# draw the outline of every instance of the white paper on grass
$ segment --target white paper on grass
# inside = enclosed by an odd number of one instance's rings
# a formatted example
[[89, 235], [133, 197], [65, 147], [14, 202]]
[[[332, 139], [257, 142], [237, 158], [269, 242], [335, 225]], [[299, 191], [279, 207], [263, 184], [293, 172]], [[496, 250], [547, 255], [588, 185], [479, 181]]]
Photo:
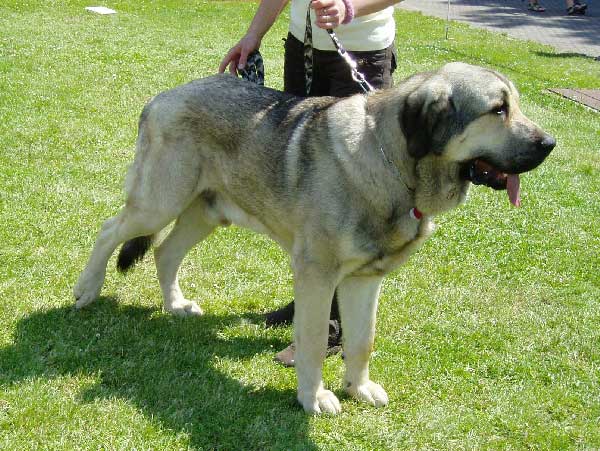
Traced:
[[116, 14], [116, 11], [106, 7], [100, 6], [92, 6], [90, 7], [86, 7], [85, 9], [91, 12], [92, 12], [103, 15], [112, 14]]

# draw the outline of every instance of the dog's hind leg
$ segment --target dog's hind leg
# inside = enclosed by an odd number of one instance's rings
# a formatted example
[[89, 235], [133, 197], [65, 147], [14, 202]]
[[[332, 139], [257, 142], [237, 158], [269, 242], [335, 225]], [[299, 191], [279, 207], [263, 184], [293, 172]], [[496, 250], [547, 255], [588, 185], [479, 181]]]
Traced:
[[158, 278], [163, 294], [165, 310], [179, 316], [190, 316], [201, 315], [202, 311], [196, 303], [185, 299], [179, 286], [177, 273], [183, 259], [192, 247], [211, 233], [217, 225], [209, 222], [206, 216], [206, 204], [202, 198], [198, 197], [179, 217], [174, 227], [168, 236], [154, 252]]
[[74, 289], [77, 307], [82, 307], [94, 301], [98, 296], [104, 281], [108, 261], [117, 246], [135, 238], [150, 236], [156, 234], [181, 215], [195, 199], [198, 194], [198, 186], [202, 171], [202, 156], [197, 150], [197, 143], [194, 136], [182, 129], [177, 133], [171, 131], [178, 120], [177, 113], [169, 109], [169, 104], [164, 104], [157, 100], [150, 103], [145, 109], [140, 120], [135, 159], [128, 171], [125, 183], [127, 201], [125, 206], [118, 215], [105, 222], [94, 246], [91, 256]]
[[76, 299], [76, 307], [81, 308], [95, 301], [99, 296], [105, 277], [108, 260], [119, 244], [137, 237], [152, 235], [158, 232], [172, 221], [172, 216], [153, 214], [127, 204], [116, 216], [105, 221], [98, 236], [87, 264], [82, 272], [74, 289], [74, 295]]
[[369, 377], [369, 358], [372, 351], [374, 340], [377, 304], [382, 278], [378, 277], [350, 277], [343, 280], [337, 288], [339, 307], [343, 330], [343, 346], [345, 358], [346, 372], [344, 380], [344, 390], [359, 401], [365, 402], [377, 407], [387, 405], [389, 397], [381, 386], [371, 381]]

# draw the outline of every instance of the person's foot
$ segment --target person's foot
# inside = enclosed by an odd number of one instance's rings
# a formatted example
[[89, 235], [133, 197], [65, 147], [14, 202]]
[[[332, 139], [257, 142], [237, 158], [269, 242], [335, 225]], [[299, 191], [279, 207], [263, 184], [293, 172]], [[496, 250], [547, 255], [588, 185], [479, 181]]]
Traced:
[[[293, 343], [275, 355], [274, 361], [283, 365], [287, 367], [295, 367], [295, 344]], [[341, 346], [334, 346], [332, 347], [328, 347], [326, 357], [328, 357], [340, 353], [342, 349]]]
[[[338, 354], [342, 350], [341, 341], [341, 333], [338, 320], [329, 320], [329, 333], [326, 357]], [[295, 344], [293, 343], [275, 355], [274, 360], [275, 361], [285, 366], [290, 367], [295, 366]]]
[[567, 8], [567, 15], [585, 15], [585, 13], [587, 8], [587, 4], [578, 2], [575, 2], [571, 7]]
[[584, 15], [586, 11], [588, 5], [585, 3], [581, 3], [578, 1], [576, 1], [573, 6], [574, 6], [577, 15]]
[[535, 12], [545, 12], [545, 8], [543, 7], [538, 3], [532, 3], [530, 2], [528, 6], [528, 10]]
[[295, 344], [293, 343], [281, 351], [276, 354], [274, 358], [274, 361], [283, 365], [287, 367], [291, 367], [295, 366]]

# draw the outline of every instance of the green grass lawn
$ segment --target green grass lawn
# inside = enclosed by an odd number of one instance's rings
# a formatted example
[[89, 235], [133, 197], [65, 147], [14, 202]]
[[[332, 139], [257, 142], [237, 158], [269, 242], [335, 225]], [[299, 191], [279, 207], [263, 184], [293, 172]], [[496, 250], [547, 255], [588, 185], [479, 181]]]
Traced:
[[[248, 2], [122, 0], [105, 4], [119, 11], [116, 16], [98, 16], [83, 10], [91, 3], [79, 1], [2, 0], [0, 14], [0, 450], [176, 450], [300, 450], [487, 449], [594, 450], [600, 445], [600, 115], [545, 91], [552, 87], [600, 88], [600, 64], [588, 58], [556, 54], [550, 48], [458, 24], [452, 25], [451, 40], [444, 40], [444, 22], [412, 13], [398, 12], [398, 79], [457, 59], [494, 68], [508, 75], [520, 87], [523, 112], [556, 136], [559, 145], [544, 165], [522, 178], [522, 209], [511, 208], [505, 194], [475, 186], [466, 205], [438, 218], [439, 231], [409, 263], [385, 279], [371, 376], [388, 390], [391, 405], [382, 409], [368, 408], [342, 396], [343, 413], [336, 417], [307, 417], [295, 401], [295, 372], [272, 363], [273, 353], [291, 340], [291, 329], [265, 330], [259, 314], [291, 300], [292, 282], [287, 256], [267, 239], [238, 228], [222, 229], [195, 249], [182, 265], [181, 284], [190, 298], [200, 300], [206, 313], [202, 318], [182, 320], [165, 315], [152, 261], [148, 259], [126, 278], [116, 274], [112, 260], [101, 300], [83, 311], [74, 311], [71, 289], [88, 256], [100, 223], [120, 208], [125, 170], [132, 160], [138, 115], [150, 96], [181, 83], [214, 73], [222, 57], [244, 32], [257, 4]], [[263, 41], [268, 86], [282, 88], [283, 41], [287, 22], [284, 16]], [[325, 362], [325, 383], [339, 394], [344, 363], [337, 356]]]

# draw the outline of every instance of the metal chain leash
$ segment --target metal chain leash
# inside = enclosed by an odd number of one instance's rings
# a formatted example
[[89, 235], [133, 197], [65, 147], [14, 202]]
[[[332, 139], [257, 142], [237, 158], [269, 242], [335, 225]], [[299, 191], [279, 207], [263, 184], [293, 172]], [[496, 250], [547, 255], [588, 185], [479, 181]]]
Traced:
[[[361, 72], [357, 70], [358, 64], [352, 57], [343, 47], [333, 29], [325, 29], [330, 37], [337, 52], [350, 68], [352, 78], [359, 84], [364, 93], [374, 91], [374, 88], [370, 85]], [[306, 22], [306, 26], [304, 40], [304, 57], [305, 79], [305, 91], [308, 96], [312, 87], [313, 67], [312, 23], [311, 25], [310, 6], [307, 11]]]
[[351, 56], [343, 47], [334, 31], [331, 29], [326, 29], [338, 53], [350, 67], [352, 78], [358, 83], [365, 93], [370, 92], [375, 90], [368, 82], [365, 78], [363, 74], [357, 69], [357, 63]]

